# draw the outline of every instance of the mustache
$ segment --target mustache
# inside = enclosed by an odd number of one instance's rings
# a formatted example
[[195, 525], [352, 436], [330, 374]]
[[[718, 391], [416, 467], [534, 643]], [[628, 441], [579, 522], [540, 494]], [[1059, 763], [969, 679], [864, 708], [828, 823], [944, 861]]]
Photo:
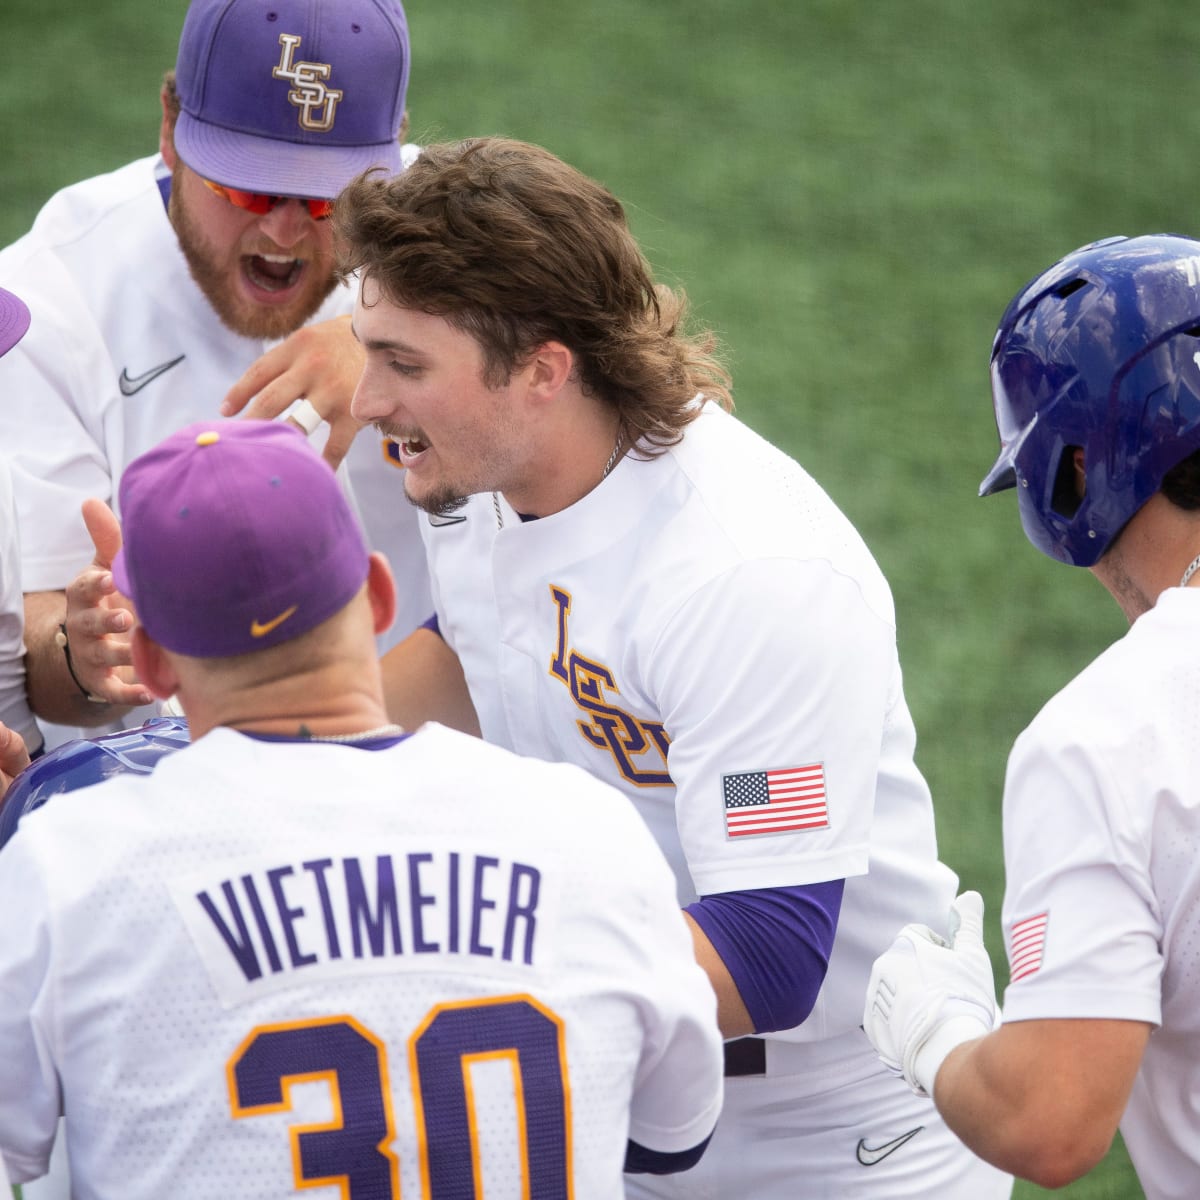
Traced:
[[383, 420], [373, 422], [374, 428], [382, 435], [396, 442], [403, 442], [413, 439], [417, 436], [411, 430], [407, 431], [396, 424]]

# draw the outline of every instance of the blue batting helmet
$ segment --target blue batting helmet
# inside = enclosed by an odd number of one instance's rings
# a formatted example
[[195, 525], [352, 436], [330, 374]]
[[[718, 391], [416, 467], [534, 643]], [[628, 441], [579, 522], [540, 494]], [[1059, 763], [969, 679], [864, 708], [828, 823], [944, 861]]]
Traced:
[[[1026, 285], [1008, 306], [996, 332], [991, 361], [992, 393], [1002, 452], [980, 487], [980, 496], [1016, 486], [1022, 524], [1031, 543], [1054, 559], [1086, 568], [1098, 560], [1136, 511], [1159, 489], [1166, 473], [1200, 447], [1200, 242], [1179, 235], [1162, 234], [1097, 241], [1072, 252]], [[1075, 485], [1074, 448], [1082, 448], [1086, 488], [1081, 498]]]
[[163, 756], [187, 745], [189, 741], [187, 720], [177, 717], [162, 717], [148, 720], [140, 727], [87, 739], [72, 740], [57, 747], [33, 762], [14, 779], [0, 806], [0, 847], [7, 843], [15, 831], [22, 816], [40, 807], [54, 795], [93, 785], [122, 773], [148, 774]]

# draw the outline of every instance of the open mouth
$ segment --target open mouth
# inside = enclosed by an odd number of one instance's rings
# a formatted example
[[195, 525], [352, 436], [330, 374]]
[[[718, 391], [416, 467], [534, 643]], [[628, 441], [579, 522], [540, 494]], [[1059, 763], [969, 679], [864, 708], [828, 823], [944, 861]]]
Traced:
[[428, 443], [416, 435], [399, 435], [388, 430], [382, 430], [396, 448], [400, 464], [408, 468], [419, 460], [428, 448]]
[[304, 260], [282, 255], [249, 255], [242, 258], [246, 276], [253, 285], [267, 292], [283, 292], [293, 287], [299, 280], [305, 268]]

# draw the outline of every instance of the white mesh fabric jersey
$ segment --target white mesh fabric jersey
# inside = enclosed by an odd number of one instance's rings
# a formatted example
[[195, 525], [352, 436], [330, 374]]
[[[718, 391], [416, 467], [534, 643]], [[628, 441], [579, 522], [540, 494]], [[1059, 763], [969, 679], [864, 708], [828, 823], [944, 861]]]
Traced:
[[1200, 694], [1200, 592], [1172, 587], [1113, 645], [1050, 701], [1016, 742], [1009, 762], [1004, 801], [1006, 891], [1002, 918], [1012, 974], [1004, 996], [1005, 1020], [1095, 1018], [1143, 1021], [1155, 1025], [1120, 1128], [1145, 1192], [1151, 1198], [1193, 1196], [1200, 1167], [1194, 1116], [1200, 1107], [1200, 818]]
[[[631, 451], [589, 494], [559, 514], [524, 523], [501, 502], [501, 526], [490, 495], [473, 497], [454, 526], [423, 526], [440, 628], [462, 663], [485, 738], [546, 760], [573, 762], [626, 791], [676, 870], [678, 898], [848, 878], [832, 958], [813, 1014], [784, 1039], [816, 1042], [857, 1030], [871, 964], [909, 920], [942, 927], [955, 892], [956, 876], [937, 859], [932, 800], [913, 758], [916, 735], [903, 693], [891, 590], [859, 534], [807, 472], [735, 418], [707, 404], [676, 446], [650, 461]], [[804, 771], [823, 806], [811, 822], [740, 827], [738, 779], [774, 781]]]
[[23, 605], [19, 551], [19, 535], [14, 508], [10, 474], [7, 461], [0, 458], [0, 721], [22, 735], [32, 752], [41, 745], [41, 735], [28, 704], [24, 666]]
[[437, 726], [381, 752], [328, 744], [262, 742], [220, 729], [162, 761], [148, 778], [123, 778], [59, 797], [28, 817], [2, 854], [0, 905], [21, 917], [0, 931], [0, 1062], [0, 1147], [17, 1181], [43, 1171], [60, 1105], [65, 1102], [74, 1197], [279, 1197], [301, 1186], [334, 1196], [422, 1195], [423, 1179], [438, 1192], [474, 1177], [487, 1195], [549, 1194], [569, 1174], [577, 1198], [617, 1196], [627, 1139], [671, 1153], [698, 1145], [711, 1131], [721, 1101], [721, 1061], [713, 995], [695, 961], [667, 868], [635, 813], [620, 796], [573, 768], [528, 762]]

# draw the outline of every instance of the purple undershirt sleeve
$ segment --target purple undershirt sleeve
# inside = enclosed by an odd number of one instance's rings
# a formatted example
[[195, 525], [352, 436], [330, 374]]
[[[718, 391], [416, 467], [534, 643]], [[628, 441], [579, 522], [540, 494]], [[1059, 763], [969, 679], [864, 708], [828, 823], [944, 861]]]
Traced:
[[418, 627], [427, 629], [441, 637], [440, 628], [436, 612], [425, 621]]
[[825, 976], [837, 926], [844, 885], [841, 879], [808, 885], [718, 893], [700, 898], [685, 909], [707, 935], [733, 980], [758, 1033], [793, 1028], [809, 1016]]

